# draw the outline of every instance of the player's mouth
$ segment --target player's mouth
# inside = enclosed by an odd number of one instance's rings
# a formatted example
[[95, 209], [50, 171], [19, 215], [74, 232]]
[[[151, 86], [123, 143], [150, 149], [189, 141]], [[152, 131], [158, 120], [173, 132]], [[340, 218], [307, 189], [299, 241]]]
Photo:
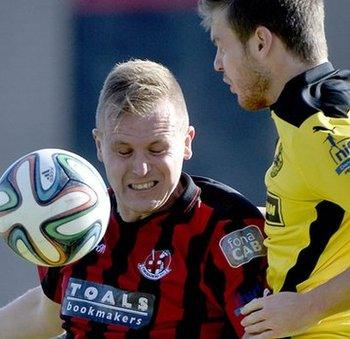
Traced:
[[127, 186], [133, 190], [140, 191], [148, 190], [154, 187], [158, 184], [158, 181], [147, 181], [149, 182], [139, 183], [132, 183]]
[[229, 78], [225, 75], [223, 77], [223, 82], [229, 85], [231, 85], [231, 82]]
[[235, 91], [233, 87], [233, 85], [230, 79], [224, 75], [223, 80], [223, 82], [230, 86], [230, 91], [233, 93], [235, 93]]

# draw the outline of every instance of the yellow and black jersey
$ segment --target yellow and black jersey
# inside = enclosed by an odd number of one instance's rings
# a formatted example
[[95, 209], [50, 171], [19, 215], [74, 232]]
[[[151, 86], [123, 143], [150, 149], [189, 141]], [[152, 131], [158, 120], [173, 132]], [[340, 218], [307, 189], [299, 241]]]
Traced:
[[[266, 174], [265, 180], [268, 191], [266, 209], [266, 229], [269, 266], [268, 273], [268, 281], [274, 292], [283, 291], [291, 291], [306, 292], [327, 281], [350, 267], [350, 119], [348, 115], [350, 108], [350, 71], [335, 70], [330, 63], [324, 63], [294, 78], [286, 84], [278, 100], [271, 108], [279, 137], [273, 162]], [[338, 314], [322, 321], [299, 338], [350, 338], [350, 309], [349, 312]]]

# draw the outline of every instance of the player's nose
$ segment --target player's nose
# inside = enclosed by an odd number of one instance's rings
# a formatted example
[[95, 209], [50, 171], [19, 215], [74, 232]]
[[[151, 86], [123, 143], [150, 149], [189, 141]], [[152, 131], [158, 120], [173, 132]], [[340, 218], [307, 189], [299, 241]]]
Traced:
[[150, 170], [150, 165], [146, 158], [142, 155], [138, 155], [136, 156], [135, 157], [132, 166], [133, 173], [138, 176], [141, 177], [145, 176]]
[[220, 72], [224, 71], [223, 70], [222, 56], [218, 49], [217, 50], [214, 60], [214, 63], [213, 63], [215, 71]]

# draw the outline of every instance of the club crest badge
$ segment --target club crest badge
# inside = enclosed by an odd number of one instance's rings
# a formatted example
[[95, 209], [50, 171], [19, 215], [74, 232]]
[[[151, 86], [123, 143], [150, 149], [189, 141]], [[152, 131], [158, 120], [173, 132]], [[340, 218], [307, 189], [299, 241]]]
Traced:
[[138, 263], [138, 268], [141, 274], [146, 278], [152, 280], [158, 280], [162, 278], [170, 272], [171, 254], [169, 250], [153, 250], [147, 257], [143, 263]]
[[282, 144], [280, 143], [276, 152], [270, 172], [270, 176], [273, 177], [277, 176], [283, 165], [283, 161], [282, 150], [283, 152]]
[[157, 251], [153, 249], [151, 253], [144, 262], [137, 265], [140, 272], [145, 278], [152, 280], [158, 280], [162, 278], [166, 275], [171, 271], [170, 265], [171, 261], [171, 254], [169, 250], [161, 250]]

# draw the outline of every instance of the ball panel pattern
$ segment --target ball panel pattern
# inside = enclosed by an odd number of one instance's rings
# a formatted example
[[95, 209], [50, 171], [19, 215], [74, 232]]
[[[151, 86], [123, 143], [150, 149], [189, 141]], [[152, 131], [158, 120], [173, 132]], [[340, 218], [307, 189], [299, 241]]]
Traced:
[[108, 194], [102, 178], [93, 166], [84, 159], [70, 152], [53, 149], [46, 149], [34, 152], [21, 158], [11, 166], [0, 179], [0, 234], [14, 252], [33, 263], [48, 266], [61, 266], [77, 260], [93, 249], [100, 241], [107, 227], [110, 210], [110, 203]]

